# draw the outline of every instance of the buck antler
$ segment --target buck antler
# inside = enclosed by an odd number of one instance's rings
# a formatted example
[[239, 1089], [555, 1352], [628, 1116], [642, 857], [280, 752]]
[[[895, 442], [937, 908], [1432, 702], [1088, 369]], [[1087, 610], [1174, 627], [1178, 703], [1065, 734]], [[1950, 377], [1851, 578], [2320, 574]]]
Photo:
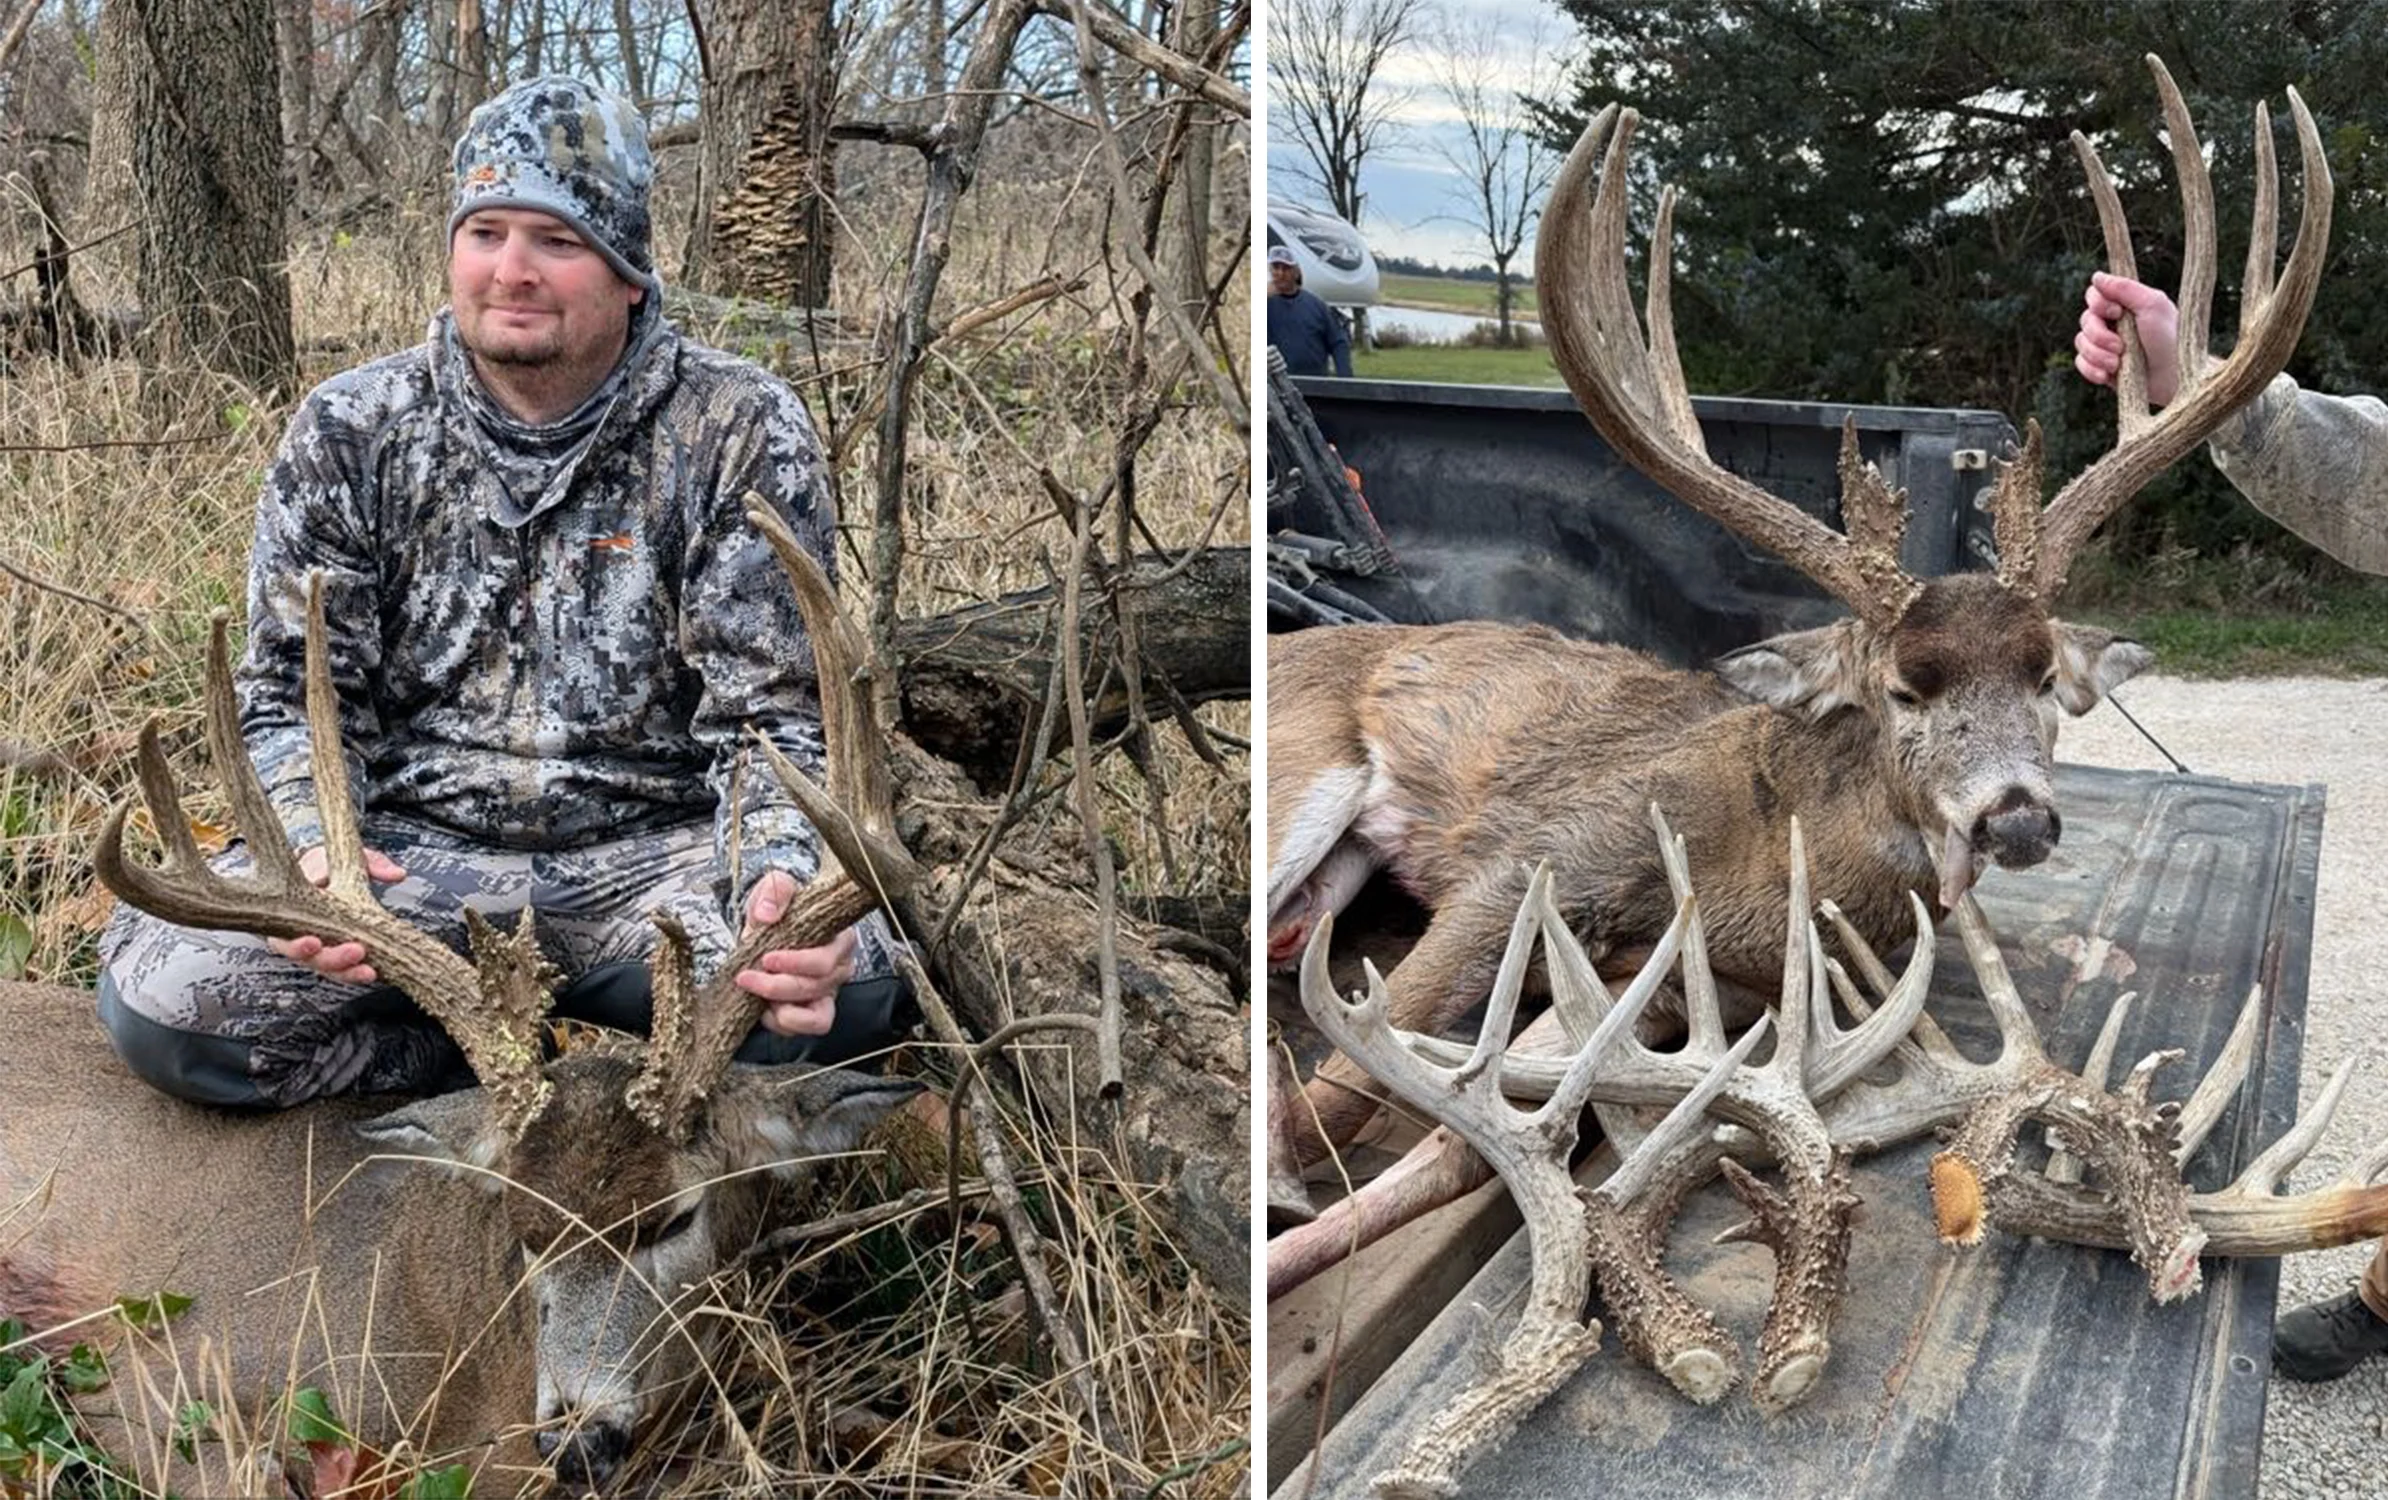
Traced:
[[539, 958], [527, 909], [513, 939], [502, 939], [475, 914], [468, 913], [468, 931], [480, 968], [376, 903], [370, 892], [327, 659], [321, 574], [308, 577], [304, 692], [317, 800], [329, 870], [327, 886], [318, 888], [304, 876], [242, 740], [230, 669], [226, 612], [212, 616], [205, 672], [204, 725], [210, 759], [252, 863], [251, 874], [235, 877], [212, 870], [196, 845], [153, 718], [141, 730], [137, 760], [138, 785], [164, 852], [155, 869], [133, 863], [123, 847], [130, 803], [114, 808], [93, 855], [98, 876], [121, 900], [177, 925], [289, 939], [312, 935], [365, 945], [382, 977], [401, 988], [454, 1037], [490, 1097], [494, 1117], [516, 1135], [541, 1111], [549, 1095], [537, 1030], [550, 998], [553, 976]]
[[[2148, 406], [2145, 357], [2131, 319], [2124, 322], [2125, 355], [2117, 379], [2119, 441], [2112, 450], [2062, 488], [2043, 515], [2038, 509], [2039, 443], [2036, 427], [2027, 434], [2024, 457], [2003, 476], [1992, 497], [2001, 582], [2046, 601], [2059, 594], [2077, 550], [2118, 507], [2263, 389], [2292, 356], [2311, 308], [2326, 252], [2334, 188], [2314, 122], [2293, 86], [2286, 91], [2302, 158], [2303, 201], [2296, 240], [2275, 286], [2273, 259], [2277, 242], [2277, 177], [2268, 110], [2255, 105], [2257, 188], [2242, 286], [2239, 336], [2230, 357], [2211, 364], [2208, 326], [2216, 272], [2216, 227], [2210, 180], [2190, 114], [2162, 61], [2153, 52], [2145, 56], [2160, 94], [2183, 207], [2184, 245], [2178, 312], [2178, 393], [2158, 416]], [[2134, 278], [2134, 256], [2120, 200], [2092, 144], [2077, 130], [2071, 135], [2098, 208], [2110, 272]]]
[[1682, 501], [1800, 570], [1871, 623], [1887, 626], [1900, 618], [1918, 587], [1897, 559], [1905, 522], [1905, 498], [1857, 457], [1854, 420], [1844, 425], [1841, 465], [1846, 537], [1794, 505], [1719, 466], [1707, 454], [1676, 350], [1671, 316], [1672, 187], [1662, 190], [1649, 261], [1646, 340], [1633, 308], [1626, 268], [1628, 155], [1639, 113], [1612, 103], [1592, 119], [1556, 176], [1538, 238], [1536, 272], [1553, 359], [1584, 412], [1611, 448]]
[[[1402, 1465], [1373, 1481], [1381, 1496], [1445, 1496], [1456, 1492], [1459, 1477], [1478, 1452], [1501, 1440], [1598, 1348], [1600, 1324], [1581, 1320], [1590, 1276], [1591, 1229], [1568, 1169], [1582, 1109], [1604, 1055], [1625, 1035], [1658, 988], [1682, 943], [1690, 914], [1683, 906], [1632, 984], [1571, 1056], [1548, 1100], [1529, 1113], [1503, 1099], [1495, 1061], [1507, 1042], [1536, 940], [1550, 932], [1547, 867], [1536, 871], [1511, 933], [1477, 1040], [1455, 1068], [1425, 1061], [1390, 1023], [1390, 999], [1382, 978], [1369, 964], [1365, 993], [1348, 1003], [1335, 994], [1325, 968], [1332, 918], [1322, 918], [1305, 951], [1299, 976], [1303, 1004], [1318, 1028], [1403, 1101], [1448, 1125], [1491, 1163], [1520, 1206], [1533, 1265], [1525, 1309], [1489, 1374], [1450, 1405], [1416, 1438]], [[1644, 1171], [1704, 1130], [1703, 1110], [1756, 1040], [1757, 1028], [1692, 1090], [1616, 1173], [1623, 1193], [1638, 1191]]]
[[[1735, 1166], [1722, 1169], [1756, 1215], [1750, 1229], [1778, 1253], [1778, 1290], [1762, 1340], [1756, 1399], [1771, 1411], [1797, 1400], [1821, 1368], [1847, 1240], [1847, 1175], [1812, 1101], [1829, 1097], [1880, 1061], [1922, 1012], [1936, 951], [1929, 914], [1913, 901], [1917, 940], [1904, 977], [1883, 986], [1890, 1002], [1852, 1029], [1842, 1030], [1823, 1001], [1820, 946], [1804, 914], [1809, 896], [1803, 840], [1795, 819], [1782, 1027], [1790, 1029], [1767, 1066], [1730, 1076], [1713, 1112], [1754, 1128], [1775, 1158], [1791, 1165], [1788, 1202]], [[1737, 1352], [1723, 1331], [1664, 1277], [1659, 1254], [1684, 1193], [1719, 1167], [1720, 1152], [1698, 1143], [1680, 1159], [1651, 1170], [1650, 1192], [1610, 1198], [1593, 1218], [1601, 1242], [1601, 1287], [1623, 1344], [1697, 1402], [1717, 1399], [1736, 1379]], [[1671, 887], [1689, 919], [1680, 954], [1690, 1039], [1680, 1052], [1657, 1053], [1629, 1037], [1611, 1046], [1592, 1079], [1590, 1097], [1619, 1156], [1631, 1154], [1644, 1132], [1626, 1106], [1672, 1103], [1697, 1086], [1727, 1050], [1721, 1008], [1682, 842], [1655, 806], [1650, 811]], [[1445, 1127], [1434, 1132], [1389, 1173], [1269, 1247], [1270, 1296], [1280, 1295], [1349, 1251], [1478, 1186], [1492, 1171]], [[1546, 888], [1537, 913], [1554, 1004], [1500, 1058], [1501, 1088], [1515, 1098], [1547, 1099], [1613, 1002]], [[1468, 1054], [1463, 1044], [1404, 1032], [1403, 1043], [1429, 1062], [1457, 1067]], [[1563, 1031], [1571, 1046], [1552, 1047]]]
[[[1920, 587], [1899, 565], [1906, 499], [1857, 455], [1854, 417], [1844, 422], [1840, 468], [1845, 537], [1792, 504], [1717, 466], [1707, 455], [1675, 348], [1671, 311], [1672, 187], [1663, 189], [1650, 248], [1645, 335], [1633, 309], [1626, 268], [1628, 160], [1637, 112], [1610, 104], [1589, 123], [1556, 177], [1538, 239], [1536, 269], [1553, 358], [1583, 410], [1613, 449], [1683, 502], [1787, 561], [1875, 626], [1895, 624]], [[2267, 115], [2257, 110], [2258, 189], [2237, 348], [2216, 369], [2206, 368], [2215, 236], [2209, 179], [2188, 113], [2160, 60], [2151, 54], [2185, 206], [2180, 396], [2158, 417], [2146, 403], [2144, 356], [2129, 328], [2120, 380], [2121, 435], [2116, 448], [2065, 486], [2043, 515], [2039, 507], [2042, 444], [2036, 421], [1993, 489], [1993, 513], [2002, 584], [2038, 600], [2055, 597], [2080, 546], [2120, 505], [2262, 389], [2292, 354], [2317, 288], [2328, 232], [2333, 187], [2312, 120], [2293, 89], [2288, 94], [2302, 153], [2305, 196], [2297, 239], [2276, 289], [2272, 273], [2276, 186]], [[2073, 137], [2099, 208], [2111, 270], [2129, 276], [2134, 263], [2120, 203], [2093, 149], [2077, 131]]]
[[[2063, 1142], [2045, 1173], [2015, 1169], [2009, 1149], [1985, 1172], [1979, 1134], [1962, 1132], [1966, 1158], [1937, 1168], [1936, 1185], [1948, 1185], [1952, 1215], [1942, 1226], [1978, 1236], [1981, 1219], [2009, 1232], [2135, 1253], [2160, 1300], [2184, 1295], [2199, 1285], [2194, 1255], [2273, 1256], [2358, 1242], [2388, 1233], [2388, 1141], [2377, 1144], [2334, 1184], [2294, 1197], [2277, 1195], [2278, 1182], [2309, 1152], [2327, 1127], [2352, 1070], [2352, 1059], [2338, 1068], [2311, 1110], [2221, 1192], [2179, 1194], [2186, 1223], [2144, 1207], [2137, 1185], [2150, 1177], [2173, 1179], [2209, 1135], [2246, 1075], [2262, 1016], [2263, 990], [2253, 986], [2222, 1049], [2185, 1101], [2148, 1109], [2143, 1092], [2156, 1054], [2112, 1097], [2102, 1083], [2128, 996], [2118, 1000], [2083, 1073], [2076, 1079], [2050, 1064], [1976, 908], [1966, 946], [2002, 1034], [2001, 1056], [1987, 1064], [1970, 1063], [1927, 1016], [1893, 1056], [1901, 1075], [1891, 1086], [1860, 1085], [1829, 1103], [1825, 1113], [1835, 1139], [1873, 1150], [1964, 1119], [1977, 1110], [2005, 1112], [2013, 1099], [2038, 1092], [2029, 1079], [2047, 1069], [2068, 1081], [2067, 1108], [2106, 1109], [2094, 1100], [2109, 1099], [2118, 1117], [2083, 1136], [2060, 1117], [2051, 1136]], [[1842, 922], [1839, 933], [1862, 974], [1880, 992], [1889, 978], [1864, 940]], [[2101, 1192], [2075, 1186], [2068, 1159], [2078, 1153], [2101, 1171]], [[2128, 1151], [2116, 1162], [2102, 1156], [2119, 1134]], [[2125, 1120], [2158, 1117], [2132, 1134]], [[2175, 1190], [2167, 1179], [2156, 1194], [2170, 1202]], [[1863, 1009], [1853, 988], [1843, 987], [1844, 1000]], [[2149, 1147], [2169, 1142], [2160, 1161]]]
[[827, 788], [819, 787], [760, 734], [756, 738], [775, 774], [817, 830], [825, 849], [819, 876], [792, 899], [778, 920], [743, 937], [704, 986], [695, 985], [686, 934], [660, 916], [652, 1035], [642, 1070], [625, 1094], [627, 1104], [649, 1125], [674, 1137], [684, 1136], [760, 1013], [763, 1001], [734, 985], [734, 976], [773, 949], [819, 947], [916, 883], [919, 872], [895, 834], [892, 792], [875, 701], [859, 674], [870, 652], [838, 607], [830, 580], [772, 509], [750, 496], [746, 517], [762, 532], [790, 579], [816, 662]]

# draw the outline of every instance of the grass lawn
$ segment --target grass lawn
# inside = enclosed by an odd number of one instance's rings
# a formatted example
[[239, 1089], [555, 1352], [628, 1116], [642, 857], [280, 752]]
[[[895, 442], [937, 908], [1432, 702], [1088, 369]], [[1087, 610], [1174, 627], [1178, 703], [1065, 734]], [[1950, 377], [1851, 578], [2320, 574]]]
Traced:
[[2335, 677], [2388, 676], [2388, 584], [2366, 580], [2325, 586], [2310, 603], [2288, 608], [2264, 605], [2093, 607], [2074, 616], [2108, 626], [2149, 646], [2156, 653], [2157, 672], [2188, 677], [2299, 675]]
[[1439, 345], [1421, 345], [1401, 348], [1353, 351], [1355, 378], [1424, 382], [1532, 386], [1559, 386], [1563, 383], [1545, 348], [1499, 349]]
[[[1495, 317], [1495, 288], [1493, 283], [1387, 272], [1380, 274], [1380, 298], [1386, 302], [1415, 307], [1438, 309], [1490, 318]], [[1529, 318], [1537, 317], [1538, 305], [1532, 284], [1523, 277], [1513, 278], [1513, 314]]]

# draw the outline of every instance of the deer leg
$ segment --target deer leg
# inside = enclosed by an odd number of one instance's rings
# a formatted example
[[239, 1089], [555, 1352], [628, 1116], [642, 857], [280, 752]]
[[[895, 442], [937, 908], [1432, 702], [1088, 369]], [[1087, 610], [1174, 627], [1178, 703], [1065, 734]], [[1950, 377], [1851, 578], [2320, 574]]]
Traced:
[[1270, 913], [1267, 961], [1272, 968], [1288, 967], [1296, 960], [1320, 916], [1340, 914], [1384, 862], [1373, 849], [1348, 834], [1336, 844], [1328, 856]]
[[[1385, 981], [1391, 997], [1389, 1023], [1402, 1030], [1435, 1034], [1450, 1026], [1488, 993], [1518, 906], [1518, 894], [1473, 890], [1436, 912], [1423, 936]], [[1337, 1050], [1318, 1066], [1291, 1120], [1297, 1158], [1306, 1166], [1324, 1158], [1332, 1147], [1349, 1142], [1380, 1106], [1381, 1092], [1367, 1072]]]

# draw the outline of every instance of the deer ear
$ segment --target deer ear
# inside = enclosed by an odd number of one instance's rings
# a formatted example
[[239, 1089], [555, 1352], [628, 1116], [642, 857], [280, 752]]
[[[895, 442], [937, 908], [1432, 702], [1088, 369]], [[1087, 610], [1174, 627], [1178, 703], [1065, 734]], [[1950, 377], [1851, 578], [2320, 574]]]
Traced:
[[2127, 681], [2153, 663], [2153, 653], [2143, 645], [2099, 628], [2050, 620], [2056, 643], [2056, 691], [2060, 704], [2073, 716], [2085, 714], [2115, 687]]
[[1846, 704], [1860, 701], [1864, 693], [1851, 621], [1844, 620], [1822, 627], [1779, 635], [1725, 655], [1713, 664], [1721, 680], [1759, 702], [1817, 719]]
[[446, 1164], [492, 1194], [502, 1191], [504, 1181], [493, 1169], [503, 1151], [504, 1137], [487, 1107], [487, 1095], [479, 1088], [470, 1088], [411, 1103], [353, 1126], [357, 1135], [386, 1153], [426, 1157]]
[[926, 1087], [916, 1079], [876, 1076], [842, 1068], [824, 1068], [807, 1064], [764, 1068], [734, 1068], [725, 1083], [721, 1103], [734, 1099], [745, 1108], [720, 1112], [724, 1123], [741, 1119], [746, 1127], [723, 1131], [733, 1156], [749, 1156], [735, 1165], [742, 1167], [782, 1164], [800, 1168], [806, 1159], [848, 1151], [894, 1109]]

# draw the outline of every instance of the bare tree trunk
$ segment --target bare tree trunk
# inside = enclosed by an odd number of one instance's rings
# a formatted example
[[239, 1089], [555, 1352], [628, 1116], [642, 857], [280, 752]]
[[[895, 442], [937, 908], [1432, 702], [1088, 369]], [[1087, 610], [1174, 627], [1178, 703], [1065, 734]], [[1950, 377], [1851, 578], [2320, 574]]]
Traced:
[[613, 0], [612, 12], [619, 43], [621, 65], [630, 100], [637, 109], [644, 111], [650, 102], [645, 72], [639, 49], [629, 0]]
[[457, 11], [448, 0], [427, 0], [425, 19], [428, 86], [425, 123], [437, 141], [452, 141], [457, 133], [458, 115], [456, 104], [459, 88], [459, 71]]
[[834, 258], [828, 203], [834, 190], [834, 165], [828, 129], [835, 107], [835, 29], [831, 0], [712, 0], [705, 22], [712, 71], [701, 86], [702, 145], [698, 205], [684, 276], [695, 289], [808, 307], [827, 305]]
[[264, 390], [286, 392], [296, 378], [290, 296], [284, 265], [286, 194], [277, 127], [280, 95], [272, 0], [119, 0], [133, 12], [134, 33], [124, 99], [131, 121], [134, 176], [145, 224], [139, 239], [137, 280], [144, 313], [166, 359], [220, 369]]
[[443, 136], [451, 140], [460, 130], [466, 115], [490, 94], [485, 18], [480, 0], [456, 0], [456, 96], [451, 103], [452, 115]]
[[[311, 140], [314, 111], [313, 34], [313, 0], [277, 0], [274, 17], [281, 72], [281, 138], [286, 151], [303, 150]], [[307, 163], [297, 163], [302, 178], [306, 175]]]
[[[105, 0], [98, 13], [96, 96], [103, 106], [93, 108], [82, 206], [73, 239], [96, 241], [132, 221], [140, 213], [133, 175], [132, 124], [128, 108], [136, 33], [132, 0]], [[132, 301], [136, 247], [132, 237], [98, 243], [73, 258], [73, 275], [79, 283], [78, 293], [88, 305], [104, 308], [125, 306]]]
[[949, 34], [945, 0], [925, 0], [926, 22], [923, 45], [923, 74], [924, 92], [931, 100], [943, 94], [947, 87], [947, 53]]

